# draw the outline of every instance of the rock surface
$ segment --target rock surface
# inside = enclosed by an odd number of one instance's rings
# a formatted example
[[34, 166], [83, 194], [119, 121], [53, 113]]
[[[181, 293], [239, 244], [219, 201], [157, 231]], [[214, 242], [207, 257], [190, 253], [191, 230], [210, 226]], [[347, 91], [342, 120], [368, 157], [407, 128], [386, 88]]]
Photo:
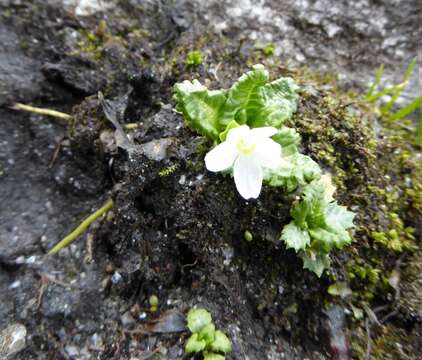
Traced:
[[[379, 213], [379, 222], [389, 223], [384, 214], [394, 201], [384, 203], [372, 193], [372, 205], [362, 203], [359, 191], [365, 182], [408, 177], [413, 173], [410, 154], [401, 170], [390, 176], [380, 165], [375, 175], [365, 171], [373, 155], [398, 156], [402, 149], [391, 145], [381, 148], [380, 154], [368, 149], [373, 139], [365, 127], [373, 115], [362, 113], [359, 107], [335, 98], [333, 85], [316, 80], [313, 71], [319, 70], [338, 75], [339, 83], [360, 93], [365, 92], [380, 62], [385, 64], [384, 84], [397, 84], [410, 60], [421, 53], [422, 14], [418, 0], [401, 1], [265, 0], [160, 1], [0, 0], [0, 358], [19, 352], [17, 359], [54, 358], [124, 358], [180, 359], [186, 334], [160, 334], [169, 330], [182, 331], [182, 314], [194, 305], [206, 306], [233, 341], [234, 352], [227, 359], [286, 359], [327, 358], [340, 349], [344, 357], [350, 352], [348, 327], [357, 323], [354, 334], [367, 345], [361, 321], [352, 317], [349, 300], [328, 298], [327, 287], [333, 278], [316, 279], [312, 274], [304, 273], [295, 254], [281, 250], [278, 240], [281, 223], [287, 220], [290, 197], [267, 190], [257, 203], [245, 204], [236, 196], [230, 179], [204, 172], [203, 151], [211, 145], [185, 128], [181, 117], [172, 110], [171, 87], [176, 81], [197, 77], [211, 87], [226, 87], [254, 61], [264, 61], [276, 73], [294, 74], [305, 85], [300, 118], [304, 150], [332, 171], [338, 164], [348, 191], [340, 190], [342, 201]], [[412, 360], [420, 328], [418, 254], [410, 254], [404, 274], [413, 280], [396, 286], [407, 296], [398, 299], [393, 291], [381, 292], [382, 284], [366, 285], [360, 296], [372, 291], [378, 295], [374, 302], [392, 305], [381, 311], [380, 319], [393, 311], [401, 311], [383, 330], [393, 349], [384, 350], [382, 339], [374, 343], [374, 355], [405, 353]], [[120, 122], [138, 122], [141, 126], [130, 137], [144, 152], [132, 157], [113, 143], [114, 127], [106, 120], [96, 95], [100, 89], [108, 99], [128, 96]], [[116, 207], [81, 238], [54, 258], [46, 256], [47, 250], [112, 195]], [[70, 125], [40, 116], [14, 112], [7, 107], [14, 102], [24, 102], [74, 114]], [[345, 277], [344, 265], [355, 253], [371, 262], [371, 247], [362, 236], [354, 248], [336, 257], [334, 277]], [[419, 57], [414, 75], [399, 104], [406, 102], [422, 93], [422, 65]], [[185, 67], [186, 52], [197, 49], [203, 51], [205, 64], [194, 69]], [[422, 220], [415, 210], [402, 209], [408, 226], [418, 227]], [[149, 312], [148, 297], [154, 293], [160, 297], [158, 313]], [[388, 252], [385, 258], [390, 270], [394, 269], [397, 254]], [[252, 243], [244, 243], [242, 239], [246, 228], [254, 234]], [[313, 70], [305, 75], [294, 72], [304, 64]], [[358, 116], [362, 129], [345, 121]], [[271, 44], [275, 53], [263, 56], [264, 47]], [[323, 308], [327, 301], [332, 306], [328, 312]], [[335, 133], [324, 134], [324, 130], [335, 128]], [[408, 198], [403, 189], [400, 198]]]

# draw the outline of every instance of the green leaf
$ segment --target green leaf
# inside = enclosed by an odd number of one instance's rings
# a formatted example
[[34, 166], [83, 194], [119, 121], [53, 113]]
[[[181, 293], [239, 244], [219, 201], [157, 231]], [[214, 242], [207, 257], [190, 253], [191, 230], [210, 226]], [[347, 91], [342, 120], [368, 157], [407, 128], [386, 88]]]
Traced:
[[332, 184], [330, 175], [324, 174], [318, 179], [313, 181], [304, 188], [303, 193], [305, 199], [314, 203], [317, 207], [322, 208], [326, 206], [334, 200], [333, 195], [335, 191], [335, 187]]
[[406, 84], [398, 84], [400, 85], [393, 86], [393, 87], [382, 90], [366, 98], [366, 101], [370, 103], [371, 103], [386, 95], [393, 93], [396, 93], [402, 89], [405, 85]]
[[252, 70], [247, 72], [240, 77], [238, 81], [234, 83], [228, 92], [227, 97], [227, 103], [225, 104], [224, 117], [220, 120], [223, 125], [227, 125], [231, 120], [236, 119], [241, 124], [245, 124], [247, 120], [247, 115], [250, 107], [253, 107], [254, 100], [259, 96], [258, 89], [269, 81], [269, 76], [268, 72], [262, 64], [258, 64], [253, 66]]
[[373, 83], [371, 85], [366, 95], [365, 100], [367, 100], [371, 97], [373, 93], [380, 83], [384, 70], [384, 64], [381, 64], [379, 68], [377, 70], [375, 74], [375, 78]]
[[305, 253], [307, 252], [302, 252], [300, 255], [303, 261], [303, 268], [309, 270], [313, 272], [320, 278], [324, 270], [329, 268], [330, 266], [330, 259], [328, 255], [329, 254], [321, 253], [316, 254], [311, 252]]
[[211, 344], [214, 340], [215, 338], [215, 334], [216, 330], [215, 329], [215, 325], [212, 323], [203, 327], [199, 333], [199, 339], [201, 340], [205, 340], [205, 341], [207, 345]]
[[321, 174], [320, 166], [313, 160], [309, 156], [301, 154], [297, 154], [292, 160], [294, 166], [292, 174], [297, 180], [299, 185], [305, 185], [306, 183], [319, 178]]
[[220, 90], [209, 90], [197, 80], [190, 82], [187, 80], [181, 83], [177, 83], [174, 87], [175, 93], [174, 97], [177, 102], [176, 110], [182, 112], [186, 121], [192, 128], [201, 134], [214, 140], [218, 139], [218, 135], [225, 128], [220, 125], [220, 119], [222, 114], [222, 110], [226, 101], [226, 97], [224, 92]]
[[232, 349], [230, 340], [222, 331], [218, 330], [215, 333], [215, 338], [214, 342], [210, 345], [211, 350], [217, 352], [221, 352], [225, 354], [231, 351]]
[[335, 189], [331, 182], [331, 178], [327, 175], [323, 175], [320, 179], [312, 181], [311, 183], [304, 186], [303, 190], [302, 199], [293, 206], [291, 213], [294, 220], [289, 224], [285, 226], [282, 232], [281, 239], [285, 241], [288, 247], [293, 248], [297, 251], [302, 250], [306, 250], [300, 254], [304, 262], [304, 268], [308, 269], [321, 276], [323, 270], [329, 266], [329, 262], [328, 253], [335, 248], [340, 249], [351, 242], [351, 237], [347, 229], [354, 227], [353, 221], [355, 214], [347, 210], [344, 206], [340, 206], [334, 201], [333, 196]]
[[336, 248], [340, 249], [351, 242], [351, 238], [349, 233], [343, 229], [335, 232], [328, 229], [322, 228], [315, 228], [313, 229], [309, 229], [309, 233], [312, 239], [312, 246], [319, 250], [327, 253], [333, 249]]
[[197, 80], [180, 82], [174, 86], [174, 98], [177, 102], [176, 109], [184, 115], [185, 120], [191, 128], [213, 140], [219, 140], [219, 134], [223, 132], [222, 139], [227, 134], [223, 131], [235, 121], [238, 125], [247, 124], [251, 127], [273, 126], [277, 128], [296, 111], [298, 94], [296, 94], [297, 86], [291, 78], [281, 78], [269, 83], [269, 74], [263, 65], [257, 64], [249, 71], [241, 76], [228, 91], [222, 90], [209, 90]]
[[286, 127], [282, 127], [276, 135], [272, 136], [272, 139], [281, 145], [282, 149], [282, 156], [285, 157], [297, 154], [298, 152], [298, 147], [300, 143], [300, 136], [295, 129], [290, 128]]
[[277, 128], [279, 127], [296, 112], [298, 95], [296, 93], [298, 87], [291, 78], [280, 78], [258, 89], [257, 96], [249, 102], [247, 112], [247, 122], [249, 126], [254, 127], [272, 126]]
[[336, 203], [332, 203], [327, 206], [325, 215], [326, 217], [326, 223], [328, 227], [336, 231], [340, 231], [344, 229], [348, 229], [354, 227], [353, 221], [356, 214], [346, 209], [346, 207], [337, 205]]
[[211, 324], [212, 320], [211, 314], [206, 310], [201, 308], [197, 308], [199, 309], [192, 309], [188, 312], [187, 317], [187, 325], [189, 329], [192, 333], [196, 333], [200, 331], [201, 331], [201, 329], [209, 324]]
[[404, 88], [406, 87], [411, 76], [414, 70], [416, 63], [416, 58], [414, 58], [409, 64], [407, 68], [403, 77], [402, 83], [399, 85], [403, 85], [398, 89], [397, 89], [390, 100], [386, 105], [386, 106], [381, 109], [381, 112], [385, 114], [389, 111], [399, 97]]
[[204, 350], [206, 346], [206, 341], [204, 340], [199, 340], [198, 335], [197, 333], [193, 333], [189, 338], [185, 346], [185, 352], [190, 353], [195, 353], [200, 352]]
[[341, 298], [345, 298], [351, 295], [352, 295], [352, 290], [351, 290], [346, 282], [337, 282], [329, 286], [327, 290], [330, 295], [335, 296], [340, 296]]
[[[264, 169], [264, 179], [268, 185], [276, 187], [280, 186], [285, 187], [288, 192], [294, 191], [298, 186], [302, 186], [315, 179], [320, 178], [321, 171], [318, 164], [315, 162], [308, 156], [301, 154], [295, 154], [281, 159], [279, 167], [275, 169]], [[284, 148], [282, 148], [282, 152], [284, 152]]]
[[295, 223], [291, 222], [283, 228], [281, 238], [286, 244], [286, 248], [293, 248], [297, 253], [299, 250], [303, 250], [310, 245], [311, 240], [308, 231], [302, 229], [298, 227]]
[[409, 115], [415, 111], [421, 106], [422, 106], [422, 96], [420, 96], [417, 98], [409, 104], [392, 115], [391, 120], [392, 121], [400, 120], [401, 119]]
[[208, 353], [204, 355], [204, 360], [225, 360], [225, 356], [218, 354], [212, 353]]
[[308, 201], [302, 200], [301, 202], [295, 203], [291, 210], [291, 214], [293, 218], [296, 225], [302, 229], [308, 229], [307, 218], [309, 214], [312, 210], [312, 203]]
[[221, 142], [225, 141], [228, 133], [230, 130], [236, 127], [237, 127], [241, 126], [234, 120], [232, 120], [226, 127], [224, 131], [219, 134], [219, 138]]

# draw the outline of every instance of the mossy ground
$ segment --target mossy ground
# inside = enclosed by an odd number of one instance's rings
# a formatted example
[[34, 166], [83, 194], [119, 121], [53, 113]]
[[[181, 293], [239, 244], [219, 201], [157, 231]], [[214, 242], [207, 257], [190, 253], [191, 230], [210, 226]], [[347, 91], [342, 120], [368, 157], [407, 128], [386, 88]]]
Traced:
[[[291, 332], [298, 344], [306, 334], [301, 329], [304, 325], [301, 321], [307, 297], [312, 296], [314, 304], [311, 308], [322, 310], [339, 301], [350, 312], [351, 346], [353, 357], [362, 358], [367, 348], [365, 320], [373, 313], [381, 323], [371, 325], [371, 353], [373, 358], [384, 358], [387, 352], [394, 358], [409, 358], [417, 352], [418, 340], [413, 335], [419, 328], [420, 311], [404, 304], [402, 290], [412, 288], [410, 293], [417, 305], [418, 282], [408, 275], [415, 268], [421, 219], [421, 182], [419, 148], [409, 132], [404, 131], [395, 124], [387, 124], [374, 107], [368, 105], [362, 99], [362, 94], [346, 91], [338, 87], [334, 75], [318, 74], [306, 68], [290, 68], [282, 61], [257, 50], [244, 56], [239, 48], [230, 47], [227, 38], [209, 40], [206, 36], [185, 38], [165, 55], [164, 63], [143, 64], [154, 72], [159, 72], [172, 82], [196, 78], [211, 88], [227, 87], [252, 64], [260, 62], [267, 66], [273, 78], [290, 75], [301, 86], [299, 110], [290, 123], [301, 134], [303, 150], [332, 175], [337, 188], [339, 202], [358, 212], [353, 244], [346, 249], [333, 255], [333, 266], [317, 287], [304, 290], [299, 280], [285, 272], [301, 273], [308, 281], [313, 276], [300, 269], [300, 262], [293, 261], [294, 255], [279, 257], [285, 251], [280, 244], [273, 248], [274, 234], [288, 218], [286, 205], [291, 199], [276, 194], [279, 190], [263, 194], [262, 204], [241, 205], [227, 182], [207, 185], [206, 198], [212, 202], [212, 197], [223, 198], [229, 206], [217, 231], [200, 236], [200, 248], [211, 246], [207, 256], [213, 258], [213, 252], [228, 245], [224, 243], [235, 234], [239, 239], [230, 245], [235, 248], [235, 263], [242, 267], [242, 254], [248, 258], [248, 271], [243, 275], [247, 284], [260, 277], [258, 268], [266, 268], [271, 263], [272, 273], [262, 276], [271, 278], [271, 287], [259, 286], [259, 292], [254, 295], [257, 316], [269, 315], [273, 322], [280, 322], [285, 331]], [[148, 191], [153, 192], [160, 187], [159, 198], [149, 201], [154, 204], [154, 218], [168, 217], [171, 206], [186, 208], [190, 194], [184, 194], [185, 200], [166, 199], [166, 191], [173, 192], [176, 185], [171, 179], [178, 179], [182, 173], [190, 177], [203, 175], [202, 155], [204, 150], [200, 150], [199, 155], [166, 163], [158, 169], [159, 177]], [[189, 229], [182, 229], [172, 235], [189, 255], [190, 260], [205, 258], [197, 247], [198, 233]], [[345, 282], [352, 291], [344, 298], [332, 298], [327, 292], [328, 285]], [[186, 65], [186, 58], [195, 49], [206, 55], [202, 64]], [[201, 273], [209, 273], [203, 267], [219, 268], [220, 259], [207, 260], [195, 267]], [[252, 244], [241, 243], [241, 232], [251, 229], [255, 239]], [[215, 226], [215, 209], [210, 208], [202, 226]], [[319, 324], [306, 327], [307, 336], [316, 341]], [[285, 285], [283, 298], [270, 288], [279, 282]], [[163, 102], [170, 101], [171, 91], [161, 93]], [[256, 251], [266, 255], [251, 259], [247, 253]], [[195, 138], [194, 133], [182, 134], [182, 144], [191, 137]], [[276, 270], [278, 261], [284, 261], [284, 271]], [[198, 214], [195, 209], [190, 216], [199, 224]], [[289, 309], [293, 309], [295, 325], [288, 325], [292, 320]], [[265, 234], [269, 227], [273, 233], [269, 238]], [[193, 280], [197, 287], [209, 286]], [[233, 222], [238, 222], [241, 226], [233, 230]], [[122, 231], [122, 224], [114, 233]], [[225, 240], [221, 243], [215, 240], [219, 238]], [[198, 147], [191, 150], [198, 154]], [[122, 200], [127, 202], [127, 193]], [[238, 214], [233, 217], [230, 212]]]
[[[336, 330], [348, 335], [353, 358], [364, 358], [368, 348], [368, 327], [372, 359], [416, 359], [421, 345], [417, 335], [421, 330], [420, 238], [422, 218], [422, 182], [420, 149], [409, 132], [396, 124], [387, 124], [374, 108], [363, 102], [362, 95], [337, 87], [335, 74], [319, 74], [307, 68], [294, 68], [288, 65], [288, 60], [275, 57], [272, 51], [253, 48], [232, 42], [229, 36], [203, 35], [201, 31], [165, 34], [159, 31], [160, 22], [146, 18], [143, 29], [132, 19], [139, 15], [130, 8], [109, 19], [90, 18], [87, 24], [77, 28], [77, 42], [69, 48], [56, 46], [62, 57], [89, 61], [96, 76], [103, 78], [101, 83], [93, 82], [108, 98], [128, 94], [127, 107], [121, 122], [139, 122], [143, 125], [131, 133], [136, 144], [140, 145], [165, 138], [170, 140], [164, 159], [152, 160], [144, 154], [133, 157], [104, 141], [113, 129], [103, 115], [96, 95], [86, 97], [84, 91], [91, 91], [91, 84], [77, 94], [78, 105], [73, 108], [74, 121], [68, 127], [71, 158], [101, 181], [103, 190], [115, 199], [115, 210], [97, 231], [94, 260], [102, 266], [119, 270], [123, 279], [119, 286], [107, 282], [104, 303], [111, 299], [124, 309], [147, 306], [149, 295], [158, 294], [159, 302], [157, 316], [172, 304], [183, 310], [199, 304], [212, 311], [219, 326], [228, 331], [234, 343], [233, 359], [262, 358], [262, 354], [284, 354], [289, 358], [326, 358], [337, 352], [326, 313], [336, 304], [346, 313], [346, 326]], [[304, 269], [293, 251], [286, 251], [279, 240], [280, 230], [290, 219], [289, 210], [295, 194], [287, 194], [279, 189], [264, 189], [260, 200], [245, 204], [236, 192], [231, 178], [205, 172], [202, 156], [212, 145], [183, 126], [183, 119], [172, 111], [172, 84], [183, 80], [197, 78], [209, 88], [226, 88], [255, 63], [265, 63], [273, 78], [290, 75], [301, 86], [299, 110], [289, 124], [301, 134], [303, 151], [331, 173], [338, 189], [336, 199], [357, 213], [354, 241], [350, 246], [333, 254], [332, 268], [320, 279]], [[129, 334], [117, 320], [112, 334], [108, 334], [106, 356], [132, 356], [133, 343], [146, 345], [146, 340], [138, 334]], [[185, 335], [162, 336], [163, 344], [168, 348], [179, 346]], [[202, 63], [186, 65], [186, 59], [192, 51], [201, 51]], [[328, 286], [335, 284], [352, 291], [340, 291], [338, 296], [328, 294]], [[70, 79], [60, 79], [65, 88], [78, 88]], [[49, 333], [58, 333], [60, 328], [46, 320]], [[78, 274], [79, 268], [68, 265], [65, 274]], [[32, 324], [32, 331], [42, 338], [44, 330]], [[251, 243], [244, 240], [245, 230], [254, 235]], [[40, 11], [33, 23], [40, 24], [45, 13]], [[48, 350], [53, 357], [58, 346], [49, 344]], [[36, 33], [41, 40], [43, 29], [40, 25]], [[103, 312], [106, 319], [110, 311], [104, 304]], [[32, 353], [43, 350], [33, 343]], [[78, 65], [73, 65], [72, 73], [78, 73]], [[34, 20], [27, 14], [20, 14], [29, 21]], [[72, 322], [66, 324], [73, 332]], [[46, 50], [46, 56], [55, 57]]]

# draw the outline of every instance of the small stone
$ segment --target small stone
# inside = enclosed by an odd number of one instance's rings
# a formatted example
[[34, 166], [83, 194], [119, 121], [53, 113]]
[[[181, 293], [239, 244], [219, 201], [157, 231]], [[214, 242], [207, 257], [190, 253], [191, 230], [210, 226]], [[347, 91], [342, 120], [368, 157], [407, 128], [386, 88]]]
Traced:
[[130, 312], [131, 311], [126, 311], [121, 317], [121, 322], [124, 327], [127, 327], [135, 323], [135, 319], [132, 316]]
[[114, 273], [111, 279], [111, 280], [113, 284], [116, 284], [120, 282], [122, 278], [122, 275], [118, 272], [117, 271], [115, 272]]
[[141, 152], [151, 160], [158, 161], [160, 161], [167, 157], [167, 151], [168, 147], [174, 142], [170, 139], [168, 138], [165, 138], [161, 139], [153, 140], [151, 141], [141, 145]]
[[13, 324], [0, 332], [0, 359], [8, 359], [17, 354], [26, 347], [26, 337], [27, 331], [25, 326], [21, 324]]
[[65, 347], [65, 349], [66, 353], [72, 358], [77, 358], [75, 357], [79, 356], [79, 350], [76, 346], [72, 345], [69, 345]]
[[139, 318], [140, 320], [144, 320], [147, 316], [147, 313], [145, 312], [143, 312], [139, 314]]

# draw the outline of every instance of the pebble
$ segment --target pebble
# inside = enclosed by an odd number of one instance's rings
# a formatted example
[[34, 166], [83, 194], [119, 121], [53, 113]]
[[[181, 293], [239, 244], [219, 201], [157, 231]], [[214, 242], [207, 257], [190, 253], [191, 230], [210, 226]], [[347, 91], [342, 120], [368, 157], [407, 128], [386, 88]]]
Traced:
[[21, 324], [16, 323], [9, 326], [5, 329], [0, 332], [0, 359], [10, 359], [24, 349], [26, 345], [26, 337], [27, 331], [25, 326]]

